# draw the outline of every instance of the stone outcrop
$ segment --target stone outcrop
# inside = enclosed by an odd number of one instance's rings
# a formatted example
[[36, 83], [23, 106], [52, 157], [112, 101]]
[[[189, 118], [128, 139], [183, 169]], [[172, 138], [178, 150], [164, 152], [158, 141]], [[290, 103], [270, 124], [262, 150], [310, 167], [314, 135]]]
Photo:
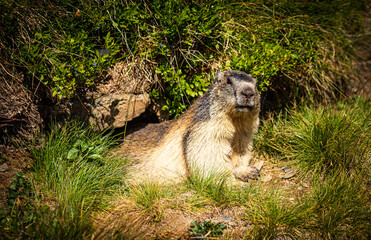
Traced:
[[105, 95], [95, 100], [94, 105], [92, 105], [92, 115], [90, 118], [90, 122], [97, 121], [98, 126], [103, 128], [107, 128], [111, 126], [117, 128], [124, 127], [127, 121], [129, 121], [137, 117], [145, 112], [150, 103], [149, 95], [145, 93], [137, 95], [133, 94], [119, 94], [115, 93], [113, 94]]
[[150, 105], [150, 100], [148, 92], [151, 87], [154, 80], [153, 70], [151, 65], [145, 62], [134, 61], [128, 60], [129, 61], [117, 63], [113, 68], [108, 70], [107, 81], [98, 85], [95, 91], [88, 94], [87, 99], [74, 102], [72, 105], [71, 114], [77, 116], [86, 121], [87, 120], [92, 124], [96, 124], [98, 128], [105, 129], [111, 127], [117, 128], [124, 127], [127, 121], [130, 121], [145, 112]]

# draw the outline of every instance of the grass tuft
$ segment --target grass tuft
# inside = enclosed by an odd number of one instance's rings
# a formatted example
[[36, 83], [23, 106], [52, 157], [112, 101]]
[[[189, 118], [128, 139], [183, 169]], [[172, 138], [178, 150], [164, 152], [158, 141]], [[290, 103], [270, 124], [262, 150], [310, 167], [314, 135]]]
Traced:
[[263, 125], [257, 138], [257, 147], [281, 158], [292, 161], [300, 168], [303, 173], [309, 173], [328, 174], [339, 170], [351, 173], [354, 171], [362, 171], [370, 162], [370, 152], [369, 148], [370, 144], [371, 124], [371, 101], [358, 98], [347, 103], [315, 108], [313, 107], [306, 107], [283, 114], [276, 118], [268, 121]]
[[188, 188], [194, 190], [204, 197], [209, 198], [219, 204], [224, 204], [229, 203], [232, 199], [230, 194], [231, 192], [231, 188], [228, 184], [228, 180], [232, 177], [228, 172], [215, 171], [207, 170], [205, 171], [194, 166], [191, 169], [189, 178], [186, 179], [185, 182]]
[[110, 135], [105, 135], [94, 132], [91, 127], [82, 125], [81, 123], [72, 121], [61, 127], [53, 125], [49, 134], [41, 141], [40, 146], [32, 143], [29, 148], [34, 160], [33, 173], [31, 177], [35, 193], [35, 208], [37, 220], [32, 227], [32, 235], [49, 239], [81, 239], [92, 231], [91, 226], [91, 213], [103, 206], [105, 198], [124, 185], [125, 175], [125, 166], [126, 160], [118, 158], [110, 153], [117, 141]]
[[370, 197], [365, 187], [365, 181], [360, 177], [355, 178], [340, 172], [328, 177], [324, 180], [319, 178], [316, 179], [313, 185], [312, 193], [307, 200], [309, 204], [311, 212], [311, 221], [307, 222], [307, 228], [314, 230], [318, 237], [325, 239], [369, 239], [370, 235], [370, 223], [369, 219], [371, 215], [369, 201], [370, 203]]
[[165, 185], [162, 185], [159, 183], [147, 181], [148, 182], [143, 182], [136, 186], [132, 186], [132, 193], [135, 199], [137, 205], [142, 209], [147, 212], [147, 214], [151, 215], [154, 221], [161, 221], [163, 217], [163, 207], [161, 203], [161, 199], [164, 199], [170, 195], [169, 187]]
[[249, 201], [243, 205], [246, 210], [246, 215], [244, 218], [253, 223], [253, 239], [270, 239], [285, 238], [287, 237], [295, 239], [299, 230], [301, 223], [304, 219], [306, 212], [302, 204], [289, 202], [283, 197], [285, 196], [284, 191], [272, 186], [264, 187], [260, 184], [246, 188], [244, 194], [249, 196]]
[[138, 186], [132, 188], [132, 193], [135, 195], [137, 204], [141, 206], [145, 209], [149, 209], [155, 205], [160, 199], [166, 197], [167, 193], [164, 186], [160, 184], [151, 182], [144, 182], [146, 183], [142, 183]]

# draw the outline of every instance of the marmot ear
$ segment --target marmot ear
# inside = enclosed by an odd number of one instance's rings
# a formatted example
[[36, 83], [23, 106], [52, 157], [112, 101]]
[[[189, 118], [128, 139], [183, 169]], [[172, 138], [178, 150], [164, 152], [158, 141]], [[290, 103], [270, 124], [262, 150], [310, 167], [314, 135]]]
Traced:
[[217, 72], [216, 75], [215, 81], [218, 82], [223, 82], [221, 81], [225, 78], [224, 73], [225, 72]]

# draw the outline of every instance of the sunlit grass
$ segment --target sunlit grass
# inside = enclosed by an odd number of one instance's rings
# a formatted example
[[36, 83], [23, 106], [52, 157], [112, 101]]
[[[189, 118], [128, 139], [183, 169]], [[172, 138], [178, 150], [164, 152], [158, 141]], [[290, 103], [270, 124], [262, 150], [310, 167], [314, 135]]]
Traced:
[[370, 196], [366, 187], [366, 183], [362, 176], [350, 177], [349, 174], [339, 172], [324, 179], [318, 177], [314, 180], [312, 192], [306, 200], [310, 211], [310, 221], [306, 221], [307, 228], [314, 232], [317, 237], [324, 239], [368, 239], [370, 236], [370, 224], [369, 220], [371, 215], [370, 208]]
[[34, 160], [33, 173], [31, 177], [35, 193], [36, 209], [36, 222], [31, 226], [33, 235], [51, 239], [67, 239], [83, 237], [91, 231], [91, 213], [103, 206], [105, 198], [124, 185], [125, 177], [125, 166], [126, 160], [109, 153], [117, 142], [112, 136], [100, 134], [93, 131], [92, 127], [86, 126], [78, 122], [70, 122], [61, 127], [52, 124], [51, 131], [45, 138], [40, 135], [39, 144], [30, 145], [29, 149]]
[[[282, 179], [275, 179], [267, 183], [258, 180], [237, 184], [229, 173], [220, 171], [204, 170], [191, 166], [189, 178], [178, 184], [160, 184], [152, 180], [125, 185], [126, 160], [119, 158], [111, 153], [116, 141], [109, 135], [98, 134], [76, 122], [69, 123], [62, 127], [54, 126], [46, 137], [39, 137], [39, 142], [28, 146], [34, 160], [33, 171], [28, 177], [32, 186], [34, 198], [30, 198], [33, 208], [25, 215], [32, 219], [22, 236], [41, 239], [91, 239], [93, 235], [100, 239], [124, 239], [163, 236], [152, 232], [175, 212], [189, 216], [202, 223], [208, 218], [219, 219], [225, 209], [232, 210], [228, 212], [245, 232], [245, 239], [370, 239], [370, 195], [368, 191], [370, 153], [368, 148], [370, 131], [370, 101], [359, 98], [349, 101], [326, 106], [310, 107], [299, 107], [277, 117], [264, 120], [256, 142], [255, 154], [268, 154], [275, 157], [275, 162], [270, 162], [265, 165], [272, 165], [292, 162], [298, 171], [304, 173], [297, 180], [295, 176], [289, 185]], [[222, 236], [234, 238], [233, 229], [228, 225]], [[298, 183], [303, 179], [309, 184], [304, 190], [298, 191]], [[106, 220], [97, 226], [93, 224], [93, 215]], [[184, 230], [190, 226], [185, 223]]]
[[263, 186], [260, 184], [256, 184], [258, 185], [247, 188], [245, 194], [248, 194], [249, 200], [243, 206], [246, 210], [246, 214], [245, 219], [253, 224], [253, 239], [275, 239], [285, 237], [289, 237], [294, 239], [298, 237], [299, 230], [305, 220], [306, 214], [306, 209], [298, 202], [291, 202], [287, 200], [288, 194], [285, 194], [285, 189], [280, 189], [276, 186]]
[[308, 173], [327, 174], [338, 170], [351, 173], [355, 171], [360, 171], [368, 166], [370, 162], [371, 110], [371, 105], [370, 101], [357, 98], [345, 104], [334, 104], [326, 106], [312, 107], [305, 107], [290, 111], [276, 118], [270, 119], [264, 123], [257, 138], [257, 147], [270, 153], [274, 156], [291, 161], [298, 166], [303, 173]]
[[[230, 181], [232, 177], [230, 173], [223, 171], [219, 171], [215, 170], [215, 171], [209, 169], [205, 170], [206, 169], [200, 169], [200, 167], [191, 165], [189, 177], [185, 181], [186, 186], [190, 189], [194, 190], [201, 195], [214, 201], [219, 204], [225, 204], [229, 203], [232, 199], [231, 198], [231, 191], [232, 189], [230, 185]], [[212, 168], [210, 165], [208, 168]]]

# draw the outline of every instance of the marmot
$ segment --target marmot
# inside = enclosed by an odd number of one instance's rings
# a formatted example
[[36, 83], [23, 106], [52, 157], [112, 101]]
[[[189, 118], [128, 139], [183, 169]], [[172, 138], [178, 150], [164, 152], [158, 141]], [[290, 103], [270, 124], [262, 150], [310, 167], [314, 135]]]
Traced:
[[259, 125], [260, 97], [256, 85], [256, 79], [244, 72], [230, 71], [217, 73], [215, 80], [206, 93], [197, 99], [194, 103], [179, 119], [153, 126], [148, 127], [128, 136], [126, 140], [131, 142], [128, 151], [140, 161], [136, 166], [138, 172], [134, 174], [135, 178], [143, 178], [148, 177], [152, 179], [175, 181], [188, 176], [196, 169], [206, 174], [210, 171], [227, 171], [242, 181], [257, 178], [260, 171], [254, 167], [250, 166], [253, 136], [257, 131]]

